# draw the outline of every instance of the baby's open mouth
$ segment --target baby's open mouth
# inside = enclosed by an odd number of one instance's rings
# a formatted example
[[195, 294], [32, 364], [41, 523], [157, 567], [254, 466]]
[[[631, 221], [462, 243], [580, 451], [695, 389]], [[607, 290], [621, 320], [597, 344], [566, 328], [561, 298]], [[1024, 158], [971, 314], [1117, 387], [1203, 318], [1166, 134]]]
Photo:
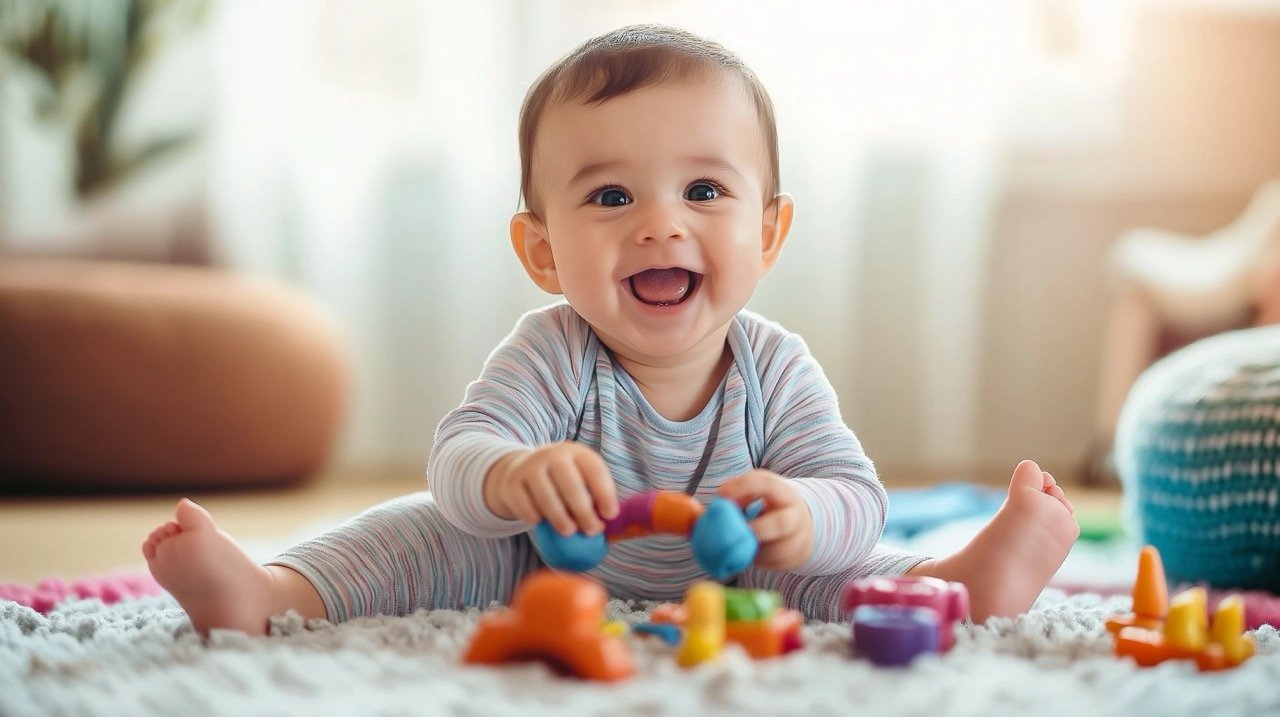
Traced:
[[701, 274], [679, 267], [645, 270], [628, 277], [627, 281], [634, 296], [643, 303], [656, 306], [668, 306], [682, 303], [692, 296], [698, 286]]

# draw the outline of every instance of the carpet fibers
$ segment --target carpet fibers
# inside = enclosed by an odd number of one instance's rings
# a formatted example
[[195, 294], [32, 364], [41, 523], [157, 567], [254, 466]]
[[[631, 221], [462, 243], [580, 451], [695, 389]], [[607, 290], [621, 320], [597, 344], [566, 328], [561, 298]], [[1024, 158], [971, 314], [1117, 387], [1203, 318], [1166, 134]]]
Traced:
[[[270, 637], [249, 638], [237, 633], [216, 633], [206, 642], [193, 632], [183, 613], [167, 595], [130, 599], [108, 606], [97, 600], [67, 601], [46, 615], [12, 602], [0, 602], [0, 716], [21, 717], [40, 715], [562, 715], [1037, 715], [1280, 715], [1280, 635], [1269, 625], [1254, 631], [1260, 654], [1237, 669], [1200, 675], [1189, 663], [1169, 663], [1144, 670], [1112, 656], [1104, 618], [1128, 607], [1129, 598], [1063, 594], [1049, 589], [1027, 616], [960, 627], [957, 645], [948, 655], [923, 657], [906, 669], [882, 669], [849, 657], [847, 624], [815, 624], [805, 627], [806, 648], [779, 659], [755, 662], [731, 646], [720, 661], [688, 671], [676, 666], [671, 650], [655, 639], [627, 636], [637, 661], [637, 677], [611, 686], [560, 678], [538, 663], [487, 669], [462, 665], [458, 661], [480, 614], [477, 610], [423, 612], [411, 616], [361, 619], [335, 626], [319, 620], [306, 627], [295, 614], [275, 619]], [[631, 623], [643, 621], [645, 607], [611, 602], [611, 617]]]

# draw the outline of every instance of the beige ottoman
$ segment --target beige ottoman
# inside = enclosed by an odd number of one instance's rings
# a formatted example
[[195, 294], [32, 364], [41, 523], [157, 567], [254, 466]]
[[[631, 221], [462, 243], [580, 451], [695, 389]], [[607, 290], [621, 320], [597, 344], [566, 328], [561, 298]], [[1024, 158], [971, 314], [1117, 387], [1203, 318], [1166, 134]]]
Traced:
[[214, 269], [102, 262], [24, 261], [0, 259], [0, 491], [84, 489], [116, 490], [261, 486], [296, 482], [316, 474], [331, 453], [347, 407], [348, 365], [342, 342], [333, 327], [312, 304], [293, 292]]

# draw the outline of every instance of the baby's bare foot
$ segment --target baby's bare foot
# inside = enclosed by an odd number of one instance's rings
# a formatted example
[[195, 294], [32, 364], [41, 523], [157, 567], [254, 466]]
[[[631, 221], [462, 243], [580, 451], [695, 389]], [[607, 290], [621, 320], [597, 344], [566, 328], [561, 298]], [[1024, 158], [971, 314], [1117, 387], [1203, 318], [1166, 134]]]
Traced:
[[972, 619], [979, 623], [991, 616], [1013, 616], [1026, 612], [1061, 565], [1079, 534], [1079, 527], [1072, 518], [1073, 508], [1061, 487], [1033, 461], [1024, 460], [1015, 468], [1006, 500], [997, 513], [968, 544], [952, 555], [923, 563], [910, 571], [911, 575], [928, 575], [964, 583], [970, 592]]
[[212, 629], [232, 629], [255, 635], [265, 634], [270, 616], [276, 613], [272, 574], [249, 557], [228, 534], [217, 529], [208, 510], [184, 498], [176, 507], [174, 520], [163, 524], [152, 532], [142, 546], [142, 551], [154, 578], [177, 599], [190, 618], [196, 630], [205, 635]]

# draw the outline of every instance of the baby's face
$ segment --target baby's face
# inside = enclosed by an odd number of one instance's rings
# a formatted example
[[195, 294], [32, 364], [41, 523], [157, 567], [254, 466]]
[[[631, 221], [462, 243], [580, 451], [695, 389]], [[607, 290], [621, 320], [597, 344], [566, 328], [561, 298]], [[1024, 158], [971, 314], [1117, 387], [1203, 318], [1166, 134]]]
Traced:
[[752, 102], [734, 80], [694, 79], [642, 88], [594, 106], [575, 102], [551, 108], [544, 117], [534, 146], [532, 178], [561, 293], [613, 351], [628, 359], [656, 366], [677, 365], [700, 351], [721, 352], [730, 321], [744, 306], [769, 265], [762, 258], [762, 235], [767, 230], [764, 195], [766, 158], [758, 116]]

